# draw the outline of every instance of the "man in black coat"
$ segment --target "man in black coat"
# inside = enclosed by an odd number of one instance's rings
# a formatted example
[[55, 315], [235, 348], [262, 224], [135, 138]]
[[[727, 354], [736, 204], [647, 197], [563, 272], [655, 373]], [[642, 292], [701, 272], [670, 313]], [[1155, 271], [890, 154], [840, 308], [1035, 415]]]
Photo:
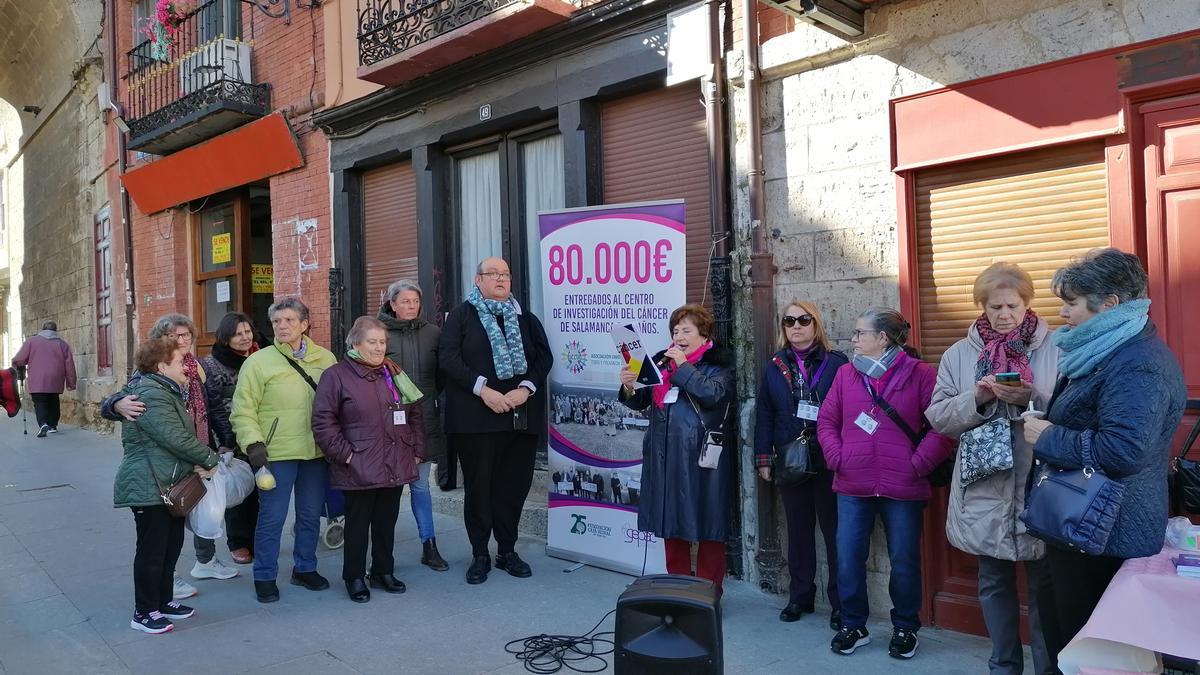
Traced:
[[464, 521], [474, 556], [465, 576], [469, 584], [484, 583], [491, 568], [488, 546], [493, 535], [497, 543], [496, 567], [516, 577], [529, 577], [532, 569], [514, 551], [523, 504], [531, 486], [539, 430], [545, 427], [545, 382], [554, 361], [542, 323], [531, 313], [523, 310], [511, 293], [512, 272], [503, 258], [487, 258], [478, 265], [474, 287], [465, 302], [450, 312], [441, 331], [438, 362], [446, 380], [444, 424], [448, 442], [459, 458], [464, 480]]

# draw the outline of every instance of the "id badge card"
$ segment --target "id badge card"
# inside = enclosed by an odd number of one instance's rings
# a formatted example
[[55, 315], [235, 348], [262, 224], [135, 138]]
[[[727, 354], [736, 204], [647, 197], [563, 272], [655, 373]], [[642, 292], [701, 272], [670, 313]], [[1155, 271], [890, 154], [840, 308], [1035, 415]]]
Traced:
[[796, 416], [798, 418], [811, 421], [816, 421], [819, 413], [819, 405], [806, 401], [802, 401], [797, 405]]
[[872, 435], [876, 432], [879, 422], [866, 412], [861, 412], [855, 420], [855, 425], [867, 433]]
[[393, 410], [393, 425], [406, 425], [406, 410]]
[[668, 391], [664, 399], [664, 404], [671, 404], [677, 402], [679, 395], [679, 388], [672, 386]]

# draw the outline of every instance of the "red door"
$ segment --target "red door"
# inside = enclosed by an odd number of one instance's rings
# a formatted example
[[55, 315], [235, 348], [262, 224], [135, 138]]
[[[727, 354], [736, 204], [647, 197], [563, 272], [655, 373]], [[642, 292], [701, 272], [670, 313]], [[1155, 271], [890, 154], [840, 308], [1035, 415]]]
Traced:
[[1196, 299], [1200, 293], [1200, 147], [1200, 94], [1144, 104], [1140, 109], [1143, 115], [1144, 151], [1147, 215], [1147, 264], [1151, 282], [1152, 316], [1162, 335], [1179, 359], [1184, 370], [1189, 398], [1200, 398], [1200, 341], [1194, 337], [1200, 333], [1200, 312], [1196, 312]]

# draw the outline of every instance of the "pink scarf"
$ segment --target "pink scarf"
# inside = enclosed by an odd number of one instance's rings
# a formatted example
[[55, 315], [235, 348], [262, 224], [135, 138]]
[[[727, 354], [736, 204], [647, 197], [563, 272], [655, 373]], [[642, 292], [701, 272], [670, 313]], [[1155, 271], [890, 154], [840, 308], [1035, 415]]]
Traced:
[[[670, 360], [667, 367], [661, 370], [663, 377], [663, 383], [655, 386], [653, 392], [653, 400], [655, 405], [660, 409], [665, 408], [665, 399], [672, 386], [670, 382], [671, 377], [677, 368], [674, 361]], [[709, 350], [713, 345], [712, 341], [708, 341], [686, 357], [686, 360], [693, 365], [697, 364], [705, 352]]]
[[184, 370], [187, 381], [187, 401], [186, 410], [194, 422], [197, 438], [202, 444], [209, 445], [209, 429], [206, 404], [202, 382], [200, 378], [200, 365], [194, 354], [188, 353], [184, 357]]
[[1019, 325], [1008, 333], [1002, 334], [992, 328], [986, 314], [981, 315], [975, 322], [975, 326], [984, 344], [976, 364], [976, 382], [987, 375], [1008, 372], [1018, 372], [1022, 381], [1033, 383], [1033, 377], [1029, 361], [1030, 345], [1038, 329], [1039, 321], [1037, 314], [1030, 308]]

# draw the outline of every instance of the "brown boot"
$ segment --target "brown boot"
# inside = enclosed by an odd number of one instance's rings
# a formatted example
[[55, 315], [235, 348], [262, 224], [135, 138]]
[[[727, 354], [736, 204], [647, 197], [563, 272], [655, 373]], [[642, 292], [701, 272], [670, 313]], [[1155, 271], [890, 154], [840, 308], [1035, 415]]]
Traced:
[[423, 551], [420, 563], [425, 565], [436, 571], [444, 571], [448, 569], [449, 565], [441, 556], [437, 548], [435, 538], [432, 538], [427, 541], [423, 542]]

